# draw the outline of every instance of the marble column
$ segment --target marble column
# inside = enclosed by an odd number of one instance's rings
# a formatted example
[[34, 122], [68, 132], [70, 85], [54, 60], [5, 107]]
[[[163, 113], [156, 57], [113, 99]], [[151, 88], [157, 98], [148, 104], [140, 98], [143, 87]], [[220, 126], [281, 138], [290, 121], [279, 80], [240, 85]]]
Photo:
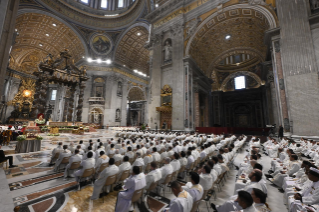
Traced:
[[68, 121], [72, 121], [73, 119], [73, 114], [75, 102], [74, 99], [75, 101], [75, 95], [76, 87], [74, 86], [73, 85], [70, 89], [70, 94], [68, 109], [67, 113], [68, 119]]
[[[318, 135], [319, 129], [319, 112], [319, 94], [318, 67], [317, 67], [313, 41], [309, 21], [308, 7], [306, 0], [277, 0], [277, 10], [280, 23], [280, 49], [281, 55], [283, 76], [287, 102], [288, 107], [289, 123], [293, 122], [293, 133], [297, 135]], [[287, 116], [283, 113], [283, 117]]]
[[149, 89], [148, 102], [149, 121], [148, 122], [150, 127], [153, 129], [160, 126], [160, 113], [156, 111], [156, 107], [160, 107], [161, 105], [161, 82], [161, 66], [162, 58], [161, 60], [162, 55], [161, 53], [162, 49], [160, 44], [162, 43], [162, 39], [160, 35], [153, 35], [151, 39], [151, 45], [150, 49], [152, 56], [151, 66], [150, 77], [151, 77]]
[[77, 110], [77, 121], [80, 122], [82, 121], [83, 104], [84, 98], [84, 92], [86, 85], [85, 87], [85, 82], [81, 82], [79, 86], [79, 96]]
[[197, 89], [194, 89], [194, 105], [195, 121], [195, 127], [199, 127], [201, 126], [200, 123], [201, 116], [200, 111], [200, 106], [199, 93]]
[[15, 22], [17, 14], [18, 7], [19, 5], [19, 1], [15, 0], [1, 0], [0, 3], [0, 77], [0, 96], [2, 96], [4, 87], [5, 79], [8, 63], [11, 46], [13, 45], [13, 39], [15, 27]]
[[127, 105], [127, 97], [128, 93], [127, 88], [128, 84], [127, 82], [123, 82], [122, 84], [123, 88], [122, 86], [123, 91], [122, 89], [122, 94], [121, 111], [121, 126], [126, 126], [127, 118], [127, 109], [126, 111]]

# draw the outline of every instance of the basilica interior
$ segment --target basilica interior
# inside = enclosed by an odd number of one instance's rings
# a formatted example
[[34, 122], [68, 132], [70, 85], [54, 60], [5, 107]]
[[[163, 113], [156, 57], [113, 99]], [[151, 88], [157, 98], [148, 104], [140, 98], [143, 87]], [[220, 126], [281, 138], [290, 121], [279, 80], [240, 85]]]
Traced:
[[[278, 173], [277, 165], [273, 166], [273, 158], [281, 164], [280, 149], [291, 149], [298, 155], [300, 163], [310, 157], [316, 164], [319, 148], [307, 144], [319, 139], [319, 0], [0, 0], [0, 166], [0, 187], [4, 192], [0, 192], [0, 211], [51, 211], [79, 212], [84, 211], [148, 212], [173, 211], [175, 180], [184, 185], [193, 179], [192, 172], [201, 173], [202, 166], [221, 154], [227, 162], [228, 171], [221, 173], [208, 191], [188, 209], [184, 204], [180, 212], [201, 211], [232, 211], [221, 207], [214, 208], [210, 203], [221, 205], [235, 194], [238, 179], [236, 173], [248, 165], [252, 170], [246, 170], [246, 178], [253, 169], [249, 162], [242, 161], [249, 158], [252, 150], [262, 155], [263, 160], [257, 160], [263, 167], [262, 173]], [[81, 140], [83, 143], [81, 157], [88, 158], [88, 152], [93, 151], [97, 163], [101, 150], [110, 158], [113, 154], [111, 144], [124, 156], [132, 149], [134, 157], [129, 157], [133, 169], [138, 158], [136, 144], [145, 149], [143, 157], [155, 153], [153, 147], [161, 149], [160, 153], [174, 151], [168, 158], [173, 161], [178, 159], [173, 154], [178, 153], [179, 159], [185, 152], [187, 160], [194, 154], [195, 161], [167, 183], [165, 192], [158, 191], [158, 187], [151, 192], [144, 190], [141, 198], [130, 205], [130, 209], [118, 209], [121, 194], [120, 183], [114, 183], [116, 188], [97, 200], [90, 199], [101, 177], [96, 166], [93, 179], [89, 177], [83, 182], [73, 175], [69, 178], [64, 177], [66, 168], [60, 169], [64, 144], [73, 156]], [[267, 201], [273, 211], [297, 211], [302, 209], [294, 203], [285, 203], [286, 196], [280, 192], [283, 187], [265, 180], [268, 190]], [[167, 157], [162, 156], [157, 168], [165, 170]], [[146, 164], [141, 170], [147, 176], [152, 170]], [[298, 143], [308, 151], [301, 152], [296, 145], [292, 148], [291, 144]], [[232, 149], [225, 159], [223, 151], [228, 148]], [[108, 160], [105, 171], [113, 164]], [[275, 183], [281, 176], [272, 176]], [[240, 205], [242, 211], [251, 211]], [[93, 149], [87, 149], [93, 141]], [[268, 211], [259, 209], [255, 206], [255, 211]], [[125, 185], [127, 178], [120, 182]], [[126, 152], [120, 152], [122, 146]]]

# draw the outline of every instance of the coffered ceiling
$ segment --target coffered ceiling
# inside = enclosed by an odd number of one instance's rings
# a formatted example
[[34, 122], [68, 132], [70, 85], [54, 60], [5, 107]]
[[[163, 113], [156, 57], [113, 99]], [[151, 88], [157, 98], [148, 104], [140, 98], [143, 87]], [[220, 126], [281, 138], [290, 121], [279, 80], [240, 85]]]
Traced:
[[75, 62], [81, 59], [85, 55], [85, 50], [81, 41], [74, 31], [64, 24], [57, 20], [49, 16], [36, 13], [26, 13], [19, 16], [16, 21], [16, 29], [18, 33], [13, 47], [11, 53], [12, 60], [10, 62], [10, 67], [23, 72], [30, 74], [37, 69], [37, 64], [44, 59], [46, 55], [50, 53], [56, 58], [60, 52], [67, 48], [72, 56]]
[[133, 70], [135, 69], [149, 76], [149, 54], [150, 54], [149, 50], [144, 47], [148, 39], [148, 31], [144, 27], [138, 26], [128, 31], [123, 37], [119, 43], [115, 55], [115, 61], [120, 64], [125, 66]]
[[[191, 44], [189, 53], [195, 60], [202, 70], [206, 72], [208, 76], [210, 76], [215, 66], [217, 66], [221, 60], [231, 55], [241, 53], [249, 54], [253, 57], [257, 57], [260, 61], [265, 60], [267, 48], [264, 44], [264, 34], [267, 29], [269, 29], [269, 25], [264, 15], [257, 11], [250, 9], [235, 9], [220, 14], [214, 17], [199, 29]], [[225, 39], [227, 35], [230, 35], [229, 39]]]
[[[190, 43], [189, 53], [206, 75], [214, 80], [213, 86], [213, 90], [219, 90], [221, 84], [227, 76], [233, 72], [240, 71], [255, 71], [255, 66], [266, 59], [267, 48], [264, 42], [264, 37], [265, 31], [269, 29], [269, 24], [265, 16], [257, 10], [238, 8], [219, 13], [214, 16], [211, 16], [209, 20], [205, 20], [205, 24], [202, 23]], [[247, 55], [252, 59], [244, 63], [222, 66], [219, 64], [226, 58], [236, 55], [242, 55], [240, 54]]]

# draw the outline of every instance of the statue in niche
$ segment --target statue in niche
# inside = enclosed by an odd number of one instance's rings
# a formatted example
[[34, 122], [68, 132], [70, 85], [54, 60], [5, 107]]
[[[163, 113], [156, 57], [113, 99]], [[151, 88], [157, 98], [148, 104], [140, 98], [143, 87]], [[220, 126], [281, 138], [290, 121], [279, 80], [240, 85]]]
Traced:
[[116, 112], [115, 121], [118, 122], [121, 120], [121, 113], [120, 109], [116, 109]]
[[172, 60], [172, 47], [170, 41], [171, 40], [166, 40], [165, 45], [163, 50], [164, 52], [164, 62], [167, 62]]
[[162, 124], [162, 129], [166, 129], [167, 124], [165, 120], [164, 120]]
[[122, 96], [122, 82], [119, 81], [118, 84], [117, 94], [118, 96]]
[[311, 9], [314, 10], [318, 8], [319, 6], [319, 0], [311, 0]]

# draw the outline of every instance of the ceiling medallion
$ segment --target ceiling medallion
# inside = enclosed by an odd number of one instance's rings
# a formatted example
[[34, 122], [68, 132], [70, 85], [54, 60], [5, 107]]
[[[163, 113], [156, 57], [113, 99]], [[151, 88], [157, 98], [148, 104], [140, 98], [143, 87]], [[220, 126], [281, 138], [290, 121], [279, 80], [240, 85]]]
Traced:
[[91, 38], [90, 45], [91, 48], [96, 54], [101, 55], [106, 55], [110, 53], [113, 47], [113, 43], [111, 39], [107, 35], [103, 34], [96, 34]]

